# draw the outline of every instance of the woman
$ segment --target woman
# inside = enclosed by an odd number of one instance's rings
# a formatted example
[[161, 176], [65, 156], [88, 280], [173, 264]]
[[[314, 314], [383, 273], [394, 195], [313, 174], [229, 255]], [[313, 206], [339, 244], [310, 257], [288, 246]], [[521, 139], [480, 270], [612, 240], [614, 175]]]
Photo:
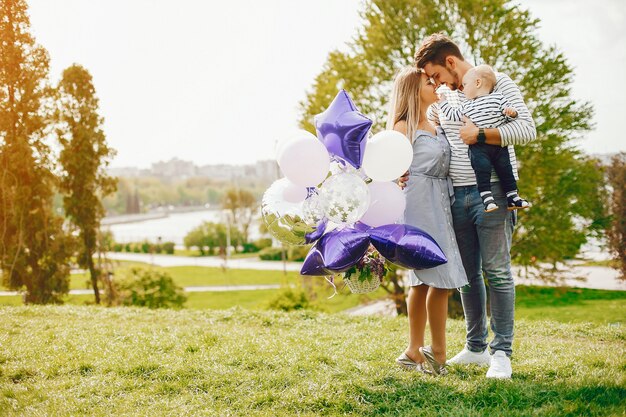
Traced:
[[[404, 67], [395, 78], [391, 101], [391, 109], [386, 128], [402, 132], [413, 144], [413, 157], [407, 183], [400, 181], [399, 185], [404, 189], [407, 203], [403, 223], [418, 227], [430, 234], [440, 246], [448, 259], [447, 263], [431, 269], [411, 271], [409, 277], [410, 289], [408, 294], [409, 344], [405, 351], [396, 361], [404, 368], [438, 375], [445, 374], [446, 348], [445, 330], [447, 315], [449, 289], [460, 288], [468, 283], [459, 252], [453, 228], [450, 206], [454, 195], [451, 181], [448, 177], [450, 158], [450, 148], [443, 131], [428, 120], [426, 114], [428, 107], [438, 100], [433, 81], [420, 70], [414, 67]], [[427, 318], [431, 332], [431, 346], [424, 346], [424, 335]]]

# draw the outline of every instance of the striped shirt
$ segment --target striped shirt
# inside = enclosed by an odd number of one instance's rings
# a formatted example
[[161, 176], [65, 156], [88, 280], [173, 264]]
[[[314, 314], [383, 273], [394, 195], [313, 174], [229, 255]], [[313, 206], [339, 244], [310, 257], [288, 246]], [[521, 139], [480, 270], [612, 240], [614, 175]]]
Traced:
[[504, 115], [504, 110], [508, 107], [512, 107], [501, 93], [494, 93], [496, 92], [463, 102], [460, 107], [453, 107], [445, 100], [439, 103], [439, 111], [449, 120], [457, 122], [463, 121], [464, 116], [468, 117], [478, 128], [496, 128], [513, 119]]
[[[502, 146], [508, 146], [511, 163], [515, 178], [519, 179], [517, 168], [517, 162], [513, 145], [525, 145], [536, 138], [536, 128], [530, 112], [525, 104], [520, 91], [516, 84], [506, 74], [496, 73], [497, 81], [493, 92], [502, 94], [511, 106], [517, 110], [519, 116], [512, 121], [497, 127], [501, 137]], [[463, 121], [455, 121], [448, 118], [440, 110], [438, 104], [433, 104], [428, 111], [428, 116], [430, 120], [438, 124], [443, 128], [451, 147], [451, 161], [449, 174], [454, 186], [476, 185], [476, 179], [468, 155], [468, 146], [459, 138], [459, 130], [463, 125]], [[458, 108], [467, 100], [461, 91], [453, 91], [442, 85], [438, 92], [446, 95], [448, 104], [454, 108]], [[496, 173], [492, 172], [491, 182], [499, 181]]]

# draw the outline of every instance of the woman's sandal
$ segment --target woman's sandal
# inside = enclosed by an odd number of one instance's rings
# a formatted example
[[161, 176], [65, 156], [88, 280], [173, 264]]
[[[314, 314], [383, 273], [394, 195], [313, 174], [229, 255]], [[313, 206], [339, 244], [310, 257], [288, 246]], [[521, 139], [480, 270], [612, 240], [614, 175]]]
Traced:
[[427, 346], [423, 347], [420, 347], [419, 350], [423, 357], [424, 357], [426, 366], [431, 373], [436, 376], [449, 374], [445, 364], [446, 363], [442, 364], [436, 361], [433, 351], [431, 346]]
[[402, 353], [396, 360], [397, 364], [404, 369], [410, 371], [415, 371], [423, 373], [431, 373], [424, 367], [423, 363], [419, 363], [412, 360], [406, 353]]

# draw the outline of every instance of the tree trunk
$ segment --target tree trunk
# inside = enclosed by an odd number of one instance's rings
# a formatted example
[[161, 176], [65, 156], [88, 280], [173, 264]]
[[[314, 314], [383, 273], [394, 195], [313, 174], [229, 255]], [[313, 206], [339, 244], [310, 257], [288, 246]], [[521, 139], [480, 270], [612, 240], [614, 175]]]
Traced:
[[100, 305], [100, 297], [98, 285], [98, 273], [99, 271], [95, 268], [92, 256], [88, 254], [87, 263], [88, 261], [88, 266], [90, 273], [91, 281], [94, 292], [96, 304]]
[[401, 276], [396, 271], [390, 276], [390, 280], [393, 286], [393, 291], [391, 292], [391, 296], [394, 302], [396, 309], [398, 315], [408, 316], [408, 310], [404, 288], [401, 284]]

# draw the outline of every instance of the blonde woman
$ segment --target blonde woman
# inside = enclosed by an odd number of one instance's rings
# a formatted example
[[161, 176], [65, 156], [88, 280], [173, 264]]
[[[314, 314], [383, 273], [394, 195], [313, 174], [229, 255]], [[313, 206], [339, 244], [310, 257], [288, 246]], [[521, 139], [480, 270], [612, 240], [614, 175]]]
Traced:
[[[403, 68], [395, 78], [387, 127], [402, 133], [411, 141], [413, 148], [413, 159], [408, 174], [408, 181], [399, 180], [399, 186], [404, 189], [407, 203], [403, 223], [421, 228], [432, 236], [443, 250], [448, 260], [446, 264], [431, 269], [410, 271], [409, 277], [410, 289], [408, 294], [409, 344], [405, 351], [396, 360], [399, 365], [407, 369], [439, 375], [447, 373], [445, 366], [446, 358], [446, 325], [449, 289], [460, 288], [468, 283], [459, 252], [452, 224], [451, 204], [454, 193], [448, 174], [450, 161], [450, 148], [443, 131], [426, 118], [427, 108], [438, 100], [433, 81], [421, 70], [413, 66]], [[424, 347], [424, 335], [427, 319], [430, 327], [432, 345]]]

